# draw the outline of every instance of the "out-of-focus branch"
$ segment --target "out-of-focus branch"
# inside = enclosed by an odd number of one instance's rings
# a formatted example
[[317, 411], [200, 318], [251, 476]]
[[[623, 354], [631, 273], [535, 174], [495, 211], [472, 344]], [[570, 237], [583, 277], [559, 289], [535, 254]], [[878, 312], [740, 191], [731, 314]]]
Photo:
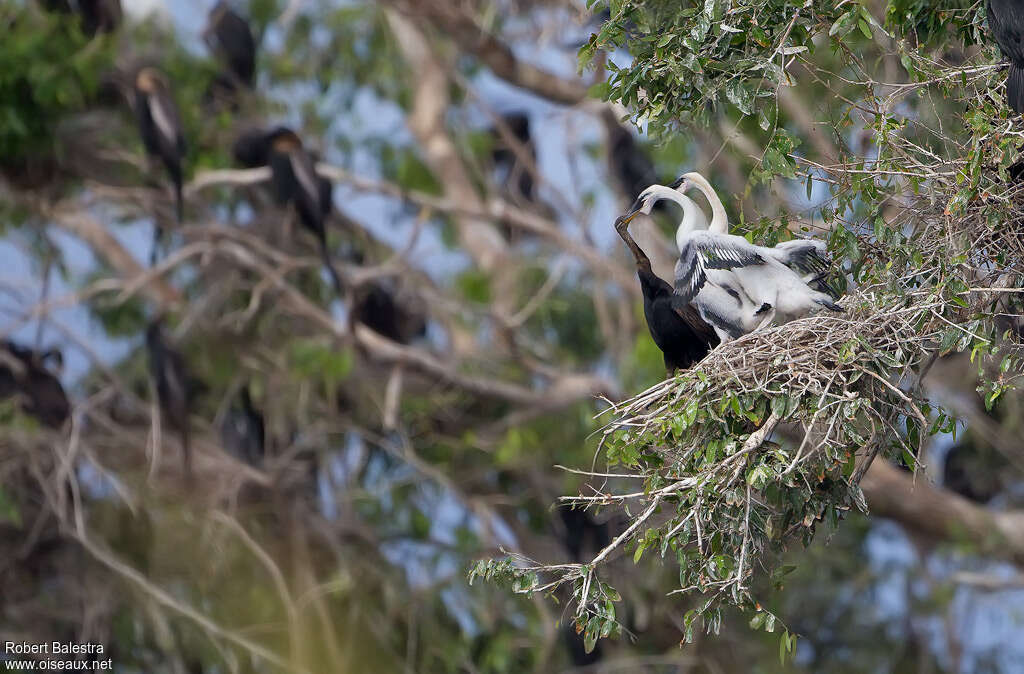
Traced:
[[415, 2], [401, 1], [393, 2], [407, 15], [425, 18], [442, 34], [454, 40], [462, 50], [475, 56], [499, 77], [514, 85], [528, 90], [551, 101], [567, 105], [574, 105], [586, 99], [587, 89], [579, 80], [563, 78], [518, 59], [510, 47], [477, 23], [475, 18], [466, 13], [460, 3], [454, 3], [447, 0], [416, 0]]
[[828, 134], [827, 127], [814, 119], [807, 106], [794, 87], [780, 87], [778, 94], [778, 100], [780, 105], [793, 122], [799, 127], [819, 155], [822, 161], [829, 160], [837, 161], [839, 157], [839, 150]]
[[226, 185], [234, 185], [239, 186], [252, 185], [271, 180], [271, 170], [268, 166], [248, 169], [221, 169], [201, 171], [184, 187], [184, 194], [187, 199], [202, 190], [213, 186]]
[[[408, 125], [424, 150], [425, 158], [436, 176], [441, 180], [445, 194], [448, 198], [473, 210], [482, 210], [481, 200], [445, 127], [445, 116], [449, 106], [448, 89], [450, 84], [445, 65], [439, 61], [431, 46], [415, 24], [406, 17], [394, 11], [387, 11], [387, 18], [411, 72], [411, 83], [414, 89], [412, 106], [408, 118]], [[496, 230], [488, 224], [471, 217], [460, 217], [457, 221], [461, 242], [483, 271], [493, 271], [501, 268], [506, 260], [507, 248]]]
[[96, 560], [118, 575], [136, 586], [150, 597], [158, 604], [177, 613], [196, 624], [200, 628], [214, 637], [218, 637], [239, 647], [258, 658], [290, 671], [306, 671], [291, 668], [291, 663], [262, 645], [236, 632], [225, 628], [191, 606], [180, 601], [168, 592], [152, 583], [146, 576], [120, 560], [104, 547], [96, 542], [79, 527], [69, 533]]
[[[83, 240], [96, 254], [102, 258], [121, 276], [127, 279], [137, 278], [146, 273], [144, 269], [107, 229], [103, 224], [69, 204], [63, 204], [47, 213], [56, 225]], [[180, 292], [158, 277], [152, 277], [141, 289], [142, 293], [163, 308], [178, 304], [183, 300]]]
[[476, 377], [460, 373], [456, 363], [443, 361], [421, 348], [400, 344], [380, 335], [362, 324], [356, 324], [350, 332], [345, 324], [336, 322], [332, 316], [290, 284], [268, 264], [257, 258], [248, 247], [224, 240], [217, 247], [217, 251], [229, 256], [238, 264], [249, 268], [272, 281], [274, 286], [281, 294], [279, 304], [286, 303], [290, 310], [309, 319], [335, 337], [347, 341], [354, 337], [356, 345], [376, 360], [390, 364], [400, 364], [434, 379], [483, 396], [501, 398], [517, 404], [542, 407], [550, 410], [559, 409], [583, 397], [602, 394], [614, 390], [614, 386], [604, 378], [587, 375], [566, 373], [558, 375], [545, 390], [536, 390], [490, 377]]
[[568, 253], [578, 257], [603, 276], [611, 278], [628, 290], [639, 292], [632, 273], [586, 242], [570, 238], [553, 222], [543, 217], [520, 208], [500, 198], [494, 198], [474, 209], [445, 197], [440, 198], [419, 192], [406, 190], [391, 183], [363, 178], [338, 167], [319, 163], [317, 168], [320, 173], [332, 180], [349, 184], [362, 190], [371, 191], [402, 199], [416, 205], [467, 217], [493, 219], [545, 238]]
[[[342, 168], [324, 163], [319, 163], [316, 170], [327, 179], [351, 185], [357, 189], [382, 194], [406, 201], [412, 204], [475, 220], [491, 220], [501, 222], [547, 239], [554, 245], [579, 258], [604, 278], [610, 278], [628, 292], [638, 295], [639, 289], [631, 271], [585, 241], [571, 238], [555, 223], [541, 216], [515, 206], [504, 199], [493, 198], [484, 204], [474, 193], [471, 204], [446, 196], [440, 197], [405, 189], [392, 183], [358, 176]], [[269, 168], [234, 170], [216, 170], [199, 172], [185, 188], [186, 195], [222, 185], [244, 186], [258, 184], [270, 180]], [[500, 240], [494, 244], [505, 246]]]
[[[388, 363], [404, 365], [424, 374], [476, 394], [501, 398], [530, 407], [559, 409], [583, 397], [609, 393], [616, 387], [607, 379], [585, 375], [566, 374], [556, 379], [546, 390], [538, 391], [514, 384], [484, 377], [478, 378], [459, 373], [450, 363], [444, 362], [420, 348], [398, 344], [361, 325], [356, 325], [353, 333], [357, 344], [375, 358]], [[117, 270], [127, 276], [139, 277], [145, 274], [143, 269], [100, 223], [87, 216], [60, 208], [51, 215], [57, 223], [84, 240]], [[285, 295], [292, 307], [339, 338], [346, 339], [350, 335], [344, 325], [336, 322], [330, 315], [285, 281], [271, 266], [261, 263], [248, 248], [223, 240], [212, 242], [212, 246], [223, 252], [230, 252], [237, 261], [260, 272], [264, 278], [273, 279], [274, 286]], [[162, 307], [180, 302], [180, 294], [157, 276], [152, 276], [140, 290]], [[243, 178], [261, 179], [254, 173]]]
[[982, 553], [1004, 558], [1019, 564], [1024, 564], [1024, 511], [994, 511], [977, 505], [948, 490], [937, 487], [922, 479], [914, 480], [913, 476], [883, 461], [874, 461], [861, 483], [870, 510], [873, 515], [890, 518], [916, 532], [939, 539], [967, 541], [977, 546]]

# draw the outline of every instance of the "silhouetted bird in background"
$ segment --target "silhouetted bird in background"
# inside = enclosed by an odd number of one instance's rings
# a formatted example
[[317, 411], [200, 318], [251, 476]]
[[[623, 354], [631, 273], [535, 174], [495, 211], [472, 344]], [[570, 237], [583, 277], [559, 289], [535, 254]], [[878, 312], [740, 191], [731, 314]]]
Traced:
[[[649, 185], [659, 183], [658, 175], [654, 163], [631, 131], [618, 121], [611, 110], [606, 110], [602, 115], [607, 132], [609, 170], [619, 189], [629, 197], [639, 194]], [[668, 209], [668, 204], [659, 201], [654, 207], [654, 212], [665, 213]]]
[[246, 168], [254, 168], [269, 165], [269, 145], [268, 132], [260, 128], [248, 128], [239, 133], [232, 145], [232, 156], [238, 164]]
[[[158, 157], [163, 163], [174, 186], [176, 206], [176, 217], [179, 224], [183, 218], [183, 206], [182, 185], [183, 179], [182, 162], [186, 149], [178, 110], [171, 96], [168, 80], [158, 69], [149, 66], [139, 69], [135, 79], [135, 107], [141, 136], [147, 152], [151, 157]], [[154, 245], [150, 262], [155, 262], [157, 250], [162, 236], [162, 228], [157, 224], [154, 234]]]
[[599, 639], [592, 651], [588, 654], [586, 650], [583, 635], [577, 633], [574, 625], [571, 619], [562, 628], [563, 636], [568, 653], [569, 651], [570, 660], [574, 667], [586, 667], [598, 663], [603, 659], [602, 644]]
[[236, 404], [232, 405], [221, 426], [221, 437], [224, 448], [236, 457], [257, 468], [261, 466], [265, 455], [265, 425], [263, 415], [254, 407], [248, 386], [244, 386], [239, 393]]
[[[273, 141], [283, 135], [289, 134], [298, 139], [297, 135], [285, 127], [278, 127], [269, 131], [258, 128], [251, 128], [240, 132], [232, 146], [232, 153], [235, 160], [238, 164], [247, 168], [253, 168], [270, 165], [273, 146]], [[319, 198], [322, 208], [323, 218], [327, 218], [330, 214], [332, 207], [332, 185], [330, 181], [317, 173], [316, 180], [318, 186]], [[310, 153], [309, 155], [315, 166], [316, 158], [315, 154]], [[278, 185], [275, 181], [275, 191]]]
[[[987, 503], [1014, 484], [1012, 465], [1000, 451], [985, 442], [969, 434], [946, 453], [942, 468], [942, 486], [970, 500], [979, 503]], [[999, 419], [990, 413], [988, 415]]]
[[77, 3], [79, 12], [82, 17], [83, 32], [88, 35], [94, 35], [98, 33], [106, 33], [114, 31], [120, 25], [123, 15], [120, 0], [78, 0]]
[[248, 129], [239, 134], [232, 146], [232, 153], [235, 160], [241, 166], [252, 168], [269, 165], [272, 170], [272, 180], [275, 196], [280, 204], [293, 203], [303, 225], [317, 237], [324, 260], [336, 289], [340, 294], [342, 284], [328, 256], [326, 246], [326, 220], [330, 214], [333, 206], [331, 182], [315, 172], [315, 156], [303, 150], [301, 141], [295, 133], [285, 127], [278, 127], [270, 131], [259, 129]]
[[589, 512], [583, 508], [559, 507], [559, 513], [565, 529], [562, 541], [571, 558], [575, 562], [583, 561], [584, 550], [589, 549], [594, 556], [610, 543], [607, 522], [597, 523]]
[[189, 419], [194, 398], [200, 391], [201, 385], [190, 378], [183, 356], [167, 344], [162, 331], [162, 320], [156, 319], [148, 326], [146, 334], [146, 343], [149, 355], [149, 362], [151, 374], [155, 382], [159, 406], [165, 420], [180, 433], [183, 455], [183, 465], [186, 479], [192, 479], [192, 469]]
[[332, 210], [331, 183], [316, 173], [314, 156], [307, 151], [298, 135], [287, 127], [278, 127], [268, 133], [266, 138], [268, 163], [272, 171], [272, 181], [278, 201], [282, 204], [292, 203], [301, 222], [317, 239], [323, 261], [332, 279], [335, 289], [339, 295], [343, 293], [343, 285], [340, 277], [334, 267], [328, 251], [326, 231], [326, 219]]
[[40, 4], [47, 11], [66, 13], [75, 13], [79, 15], [83, 34], [93, 36], [99, 33], [108, 33], [116, 29], [122, 20], [122, 8], [119, 0], [41, 0]]
[[[496, 168], [503, 173], [502, 182], [505, 189], [515, 200], [531, 202], [535, 201], [535, 184], [533, 175], [511, 146], [506, 142], [498, 129], [490, 130], [495, 140], [492, 152], [492, 160]], [[529, 118], [525, 112], [513, 112], [501, 116], [511, 135], [523, 146], [524, 151], [535, 164], [538, 151], [531, 135]]]
[[203, 32], [203, 38], [211, 50], [224, 67], [215, 77], [204, 94], [203, 101], [204, 106], [216, 112], [221, 105], [225, 105], [236, 113], [240, 107], [238, 94], [241, 89], [253, 87], [255, 75], [256, 42], [248, 21], [223, 0], [210, 11], [207, 24]]
[[426, 332], [426, 318], [425, 313], [412, 307], [406, 302], [401, 302], [392, 289], [377, 281], [372, 281], [361, 286], [356, 290], [353, 311], [353, 319], [365, 325], [374, 331], [398, 343], [407, 344], [416, 338], [424, 336]]
[[245, 86], [251, 88], [254, 82], [255, 70], [256, 44], [248, 21], [239, 14], [226, 1], [220, 0], [209, 13], [207, 25], [203, 31], [203, 38], [219, 59], [227, 66], [230, 76]]
[[5, 341], [0, 344], [0, 399], [6, 399], [12, 396], [19, 396], [21, 409], [26, 414], [35, 418], [44, 425], [53, 428], [60, 428], [70, 415], [70, 404], [65, 392], [56, 375], [46, 365], [47, 361], [53, 362], [53, 369], [59, 372], [63, 364], [61, 351], [54, 349], [41, 353], [10, 341]]
[[611, 110], [605, 110], [601, 116], [606, 128], [608, 148], [608, 167], [621, 192], [630, 197], [639, 194], [649, 185], [660, 182], [653, 162], [631, 132], [620, 123]]
[[988, 0], [987, 15], [990, 32], [1004, 55], [1010, 62], [1006, 86], [1008, 103], [1015, 112], [1024, 114], [1024, 43], [1024, 4], [1019, 0]]

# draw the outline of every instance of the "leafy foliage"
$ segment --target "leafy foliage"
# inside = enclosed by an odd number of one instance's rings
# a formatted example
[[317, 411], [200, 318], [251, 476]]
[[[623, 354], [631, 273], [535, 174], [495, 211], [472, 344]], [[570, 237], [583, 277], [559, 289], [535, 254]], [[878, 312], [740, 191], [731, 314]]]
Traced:
[[0, 46], [0, 155], [5, 163], [22, 161], [31, 155], [49, 156], [54, 150], [52, 144], [54, 125], [67, 113], [80, 110], [95, 97], [99, 84], [99, 74], [112, 60], [111, 40], [106, 35], [91, 39], [83, 35], [78, 22], [42, 12], [33, 7], [7, 3], [0, 9], [0, 26], [17, 27], [17, 31], [4, 29], [5, 37]]
[[[613, 3], [612, 17], [580, 52], [581, 63], [588, 63], [597, 51], [627, 47], [633, 59], [629, 67], [610, 66], [611, 73], [604, 97], [620, 101], [658, 130], [677, 128], [685, 115], [706, 124], [721, 105], [732, 105], [745, 115], [757, 116], [764, 130], [772, 125], [775, 91], [792, 81], [787, 69], [794, 56], [815, 54], [814, 36], [828, 29], [836, 19], [835, 3], [813, 1], [797, 4], [784, 0], [760, 0], [728, 4], [711, 0], [700, 3], [647, 2], [627, 0]], [[862, 5], [854, 4], [836, 28], [841, 35], [863, 23], [861, 30], [870, 39], [869, 15]]]

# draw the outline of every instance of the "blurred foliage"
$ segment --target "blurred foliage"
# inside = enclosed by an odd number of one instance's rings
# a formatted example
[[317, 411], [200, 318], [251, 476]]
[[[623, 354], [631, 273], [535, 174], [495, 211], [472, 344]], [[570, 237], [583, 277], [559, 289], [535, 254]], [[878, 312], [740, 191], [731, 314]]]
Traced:
[[885, 10], [886, 27], [891, 29], [904, 36], [912, 37], [921, 42], [934, 43], [940, 46], [952, 39], [957, 39], [968, 45], [984, 41], [980, 28], [984, 20], [985, 3], [973, 2], [966, 2], [962, 0], [889, 0]]
[[0, 21], [5, 37], [0, 43], [0, 159], [5, 164], [22, 162], [31, 157], [39, 159], [52, 155], [55, 125], [64, 115], [81, 110], [95, 99], [102, 73], [111, 64], [113, 56], [113, 39], [106, 35], [91, 39], [84, 35], [77, 21], [59, 15], [46, 13], [33, 6], [8, 2], [0, 6]]

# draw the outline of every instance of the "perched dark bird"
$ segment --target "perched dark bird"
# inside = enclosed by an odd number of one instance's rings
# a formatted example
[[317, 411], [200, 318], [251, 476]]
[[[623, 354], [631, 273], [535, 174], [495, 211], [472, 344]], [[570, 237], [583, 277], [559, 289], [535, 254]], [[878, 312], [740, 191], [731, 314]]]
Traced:
[[[493, 139], [491, 154], [491, 166], [493, 170], [493, 179], [503, 199], [516, 206], [533, 212], [551, 221], [558, 221], [558, 211], [540, 195], [535, 179], [537, 168], [537, 146], [532, 135], [529, 116], [523, 112], [511, 112], [502, 116], [502, 124], [491, 128], [489, 132]], [[522, 238], [528, 238], [523, 231], [504, 224], [499, 228], [511, 244]]]
[[578, 668], [587, 667], [595, 664], [601, 661], [603, 657], [602, 648], [602, 644], [600, 640], [596, 643], [593, 649], [588, 653], [585, 647], [584, 636], [576, 631], [574, 623], [570, 620], [563, 626], [562, 631], [565, 645], [569, 653], [569, 657], [573, 666]]
[[78, 10], [82, 18], [83, 32], [87, 35], [92, 35], [111, 32], [116, 29], [121, 22], [123, 14], [120, 0], [77, 0]]
[[47, 11], [64, 13], [69, 14], [74, 13], [78, 14], [81, 20], [82, 32], [89, 37], [99, 33], [106, 33], [114, 31], [120, 23], [122, 18], [122, 8], [119, 0], [40, 0], [41, 6]]
[[[155, 68], [146, 66], [140, 69], [135, 77], [135, 107], [141, 136], [147, 152], [151, 157], [158, 157], [163, 163], [174, 185], [176, 205], [176, 216], [179, 223], [183, 220], [183, 208], [182, 185], [183, 179], [182, 162], [186, 149], [178, 110], [172, 98], [168, 81], [164, 74]], [[157, 224], [152, 258], [155, 262], [156, 251], [162, 234], [161, 228]]]
[[1008, 103], [1015, 112], [1024, 114], [1024, 42], [1024, 4], [1019, 0], [988, 0], [987, 13], [989, 29], [1002, 53], [1010, 62], [1006, 86]]
[[239, 133], [232, 145], [232, 156], [237, 163], [246, 168], [254, 168], [269, 165], [270, 141], [269, 134], [266, 130], [259, 128], [248, 128]]
[[70, 415], [70, 404], [65, 392], [56, 375], [47, 366], [47, 361], [52, 361], [54, 370], [60, 371], [63, 361], [62, 353], [54, 349], [41, 353], [10, 341], [0, 342], [0, 400], [13, 396], [20, 396], [21, 409], [26, 414], [35, 418], [44, 425], [53, 428], [60, 428]]
[[620, 217], [615, 222], [616, 230], [634, 255], [643, 296], [645, 317], [653, 340], [663, 353], [665, 366], [670, 373], [678, 369], [687, 369], [704, 358], [710, 350], [719, 344], [719, 339], [715, 332], [700, 316], [696, 308], [689, 304], [673, 305], [674, 286], [655, 275], [648, 257], [630, 235], [626, 218]]
[[282, 204], [289, 203], [293, 204], [301, 222], [317, 239], [323, 261], [332, 279], [335, 289], [339, 295], [343, 293], [343, 284], [331, 261], [327, 245], [326, 220], [332, 210], [331, 183], [316, 172], [314, 156], [304, 148], [302, 141], [296, 133], [285, 127], [278, 127], [268, 133], [266, 138], [268, 163], [272, 171], [272, 180], [278, 201]]
[[180, 433], [183, 455], [184, 471], [187, 479], [191, 479], [192, 471], [189, 418], [194, 399], [198, 388], [195, 381], [190, 379], [183, 356], [167, 344], [162, 331], [162, 321], [158, 319], [148, 325], [146, 336], [146, 343], [149, 355], [149, 362], [151, 374], [155, 382], [159, 405], [164, 419]]
[[[524, 163], [510, 144], [506, 142], [498, 129], [494, 128], [491, 133], [495, 140], [492, 150], [492, 160], [495, 166], [503, 175], [500, 180], [514, 201], [532, 202], [536, 200], [534, 179], [530, 170]], [[503, 115], [502, 119], [509, 132], [521, 146], [532, 162], [536, 164], [537, 150], [531, 134], [529, 117], [523, 112], [514, 112]]]
[[960, 442], [947, 452], [943, 465], [942, 486], [970, 500], [979, 503], [987, 503], [1011, 484], [1012, 480], [1009, 462], [996, 450], [989, 446], [975, 442], [969, 437], [964, 441]]
[[620, 191], [629, 197], [641, 193], [648, 185], [658, 183], [658, 176], [653, 162], [631, 132], [622, 125], [611, 110], [605, 110], [601, 117], [606, 128], [608, 164], [610, 172]]
[[71, 0], [38, 0], [38, 3], [42, 9], [48, 12], [67, 14], [71, 13], [76, 10], [72, 5]]
[[413, 307], [397, 298], [395, 291], [379, 282], [373, 281], [359, 287], [356, 291], [352, 319], [365, 325], [374, 331], [398, 343], [407, 344], [416, 338], [424, 336], [426, 332], [426, 317], [424, 312]]
[[608, 545], [610, 541], [607, 522], [597, 523], [589, 512], [581, 508], [561, 507], [559, 513], [565, 529], [562, 541], [573, 562], [579, 562], [583, 560], [584, 551], [589, 548], [590, 554], [596, 554]]
[[219, 59], [227, 66], [229, 74], [239, 83], [249, 88], [253, 86], [255, 71], [256, 43], [248, 21], [239, 14], [224, 0], [220, 0], [209, 13], [207, 25], [203, 32], [204, 39]]
[[263, 415], [254, 407], [248, 386], [244, 386], [238, 395], [237, 404], [233, 404], [225, 418], [221, 427], [221, 437], [224, 448], [238, 458], [255, 467], [261, 467], [265, 454], [265, 427]]

